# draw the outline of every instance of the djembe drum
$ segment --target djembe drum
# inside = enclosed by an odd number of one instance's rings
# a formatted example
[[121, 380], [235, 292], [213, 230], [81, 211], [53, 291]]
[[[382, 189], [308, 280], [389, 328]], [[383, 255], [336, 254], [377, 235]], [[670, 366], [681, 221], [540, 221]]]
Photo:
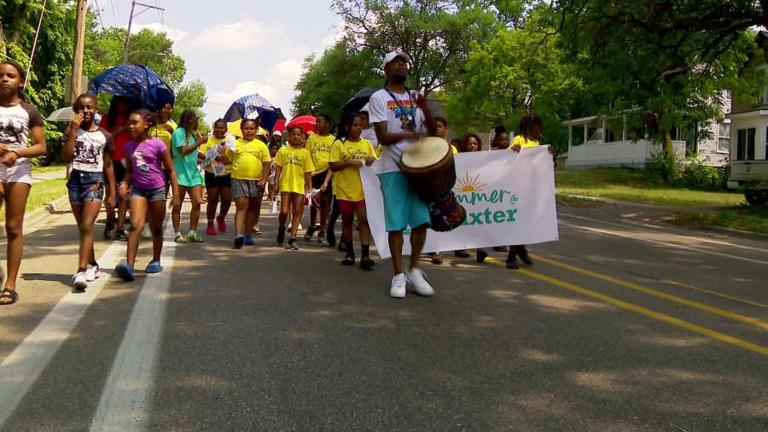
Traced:
[[426, 203], [429, 210], [432, 230], [441, 232], [450, 231], [461, 225], [466, 220], [466, 211], [458, 202], [453, 191], [456, 180], [454, 159], [450, 146], [446, 140], [436, 137], [427, 137], [412, 144], [406, 149], [401, 158], [401, 170], [421, 200]]

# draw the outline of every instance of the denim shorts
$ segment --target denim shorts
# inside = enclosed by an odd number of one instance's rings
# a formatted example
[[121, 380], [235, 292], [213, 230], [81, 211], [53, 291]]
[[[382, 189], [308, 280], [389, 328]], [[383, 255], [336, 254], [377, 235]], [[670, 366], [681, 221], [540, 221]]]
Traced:
[[89, 172], [73, 170], [67, 182], [67, 186], [70, 204], [82, 204], [87, 201], [103, 201], [105, 180], [103, 172]]
[[151, 202], [156, 201], [167, 201], [167, 195], [166, 188], [162, 187], [155, 189], [140, 189], [132, 186], [131, 194], [130, 198], [142, 198], [146, 199]]

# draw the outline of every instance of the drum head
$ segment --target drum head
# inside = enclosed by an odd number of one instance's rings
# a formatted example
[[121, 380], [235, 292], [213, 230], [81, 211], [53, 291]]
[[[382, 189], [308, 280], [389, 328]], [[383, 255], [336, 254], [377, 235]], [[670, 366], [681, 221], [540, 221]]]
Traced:
[[450, 150], [450, 146], [446, 140], [438, 137], [427, 137], [419, 140], [409, 146], [404, 152], [401, 159], [403, 165], [410, 168], [417, 169], [431, 166], [436, 164], [442, 160]]

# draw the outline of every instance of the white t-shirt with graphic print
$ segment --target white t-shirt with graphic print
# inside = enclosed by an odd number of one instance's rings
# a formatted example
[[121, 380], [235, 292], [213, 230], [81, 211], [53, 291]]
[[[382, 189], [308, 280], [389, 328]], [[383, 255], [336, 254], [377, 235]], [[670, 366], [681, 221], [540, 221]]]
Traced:
[[[35, 107], [28, 104], [23, 100], [19, 104], [8, 106], [0, 106], [0, 143], [5, 145], [10, 150], [17, 150], [31, 146], [29, 137], [31, 129], [38, 126], [42, 126], [42, 117]], [[14, 165], [29, 164], [29, 159], [21, 157], [17, 159]]]
[[[104, 167], [103, 162], [104, 153], [112, 153], [114, 150], [114, 141], [112, 135], [104, 129], [100, 127], [94, 131], [87, 131], [81, 128], [77, 130], [76, 134], [74, 150], [74, 157], [70, 165], [72, 169], [84, 172], [103, 172]], [[69, 129], [66, 130], [62, 138], [62, 142], [65, 146], [69, 135]]]
[[[388, 92], [386, 88], [373, 93], [369, 102], [369, 109], [370, 123], [387, 122], [387, 128], [390, 133], [402, 134], [415, 132], [409, 123], [411, 119], [415, 120], [415, 131], [423, 132], [425, 117], [422, 110], [416, 106], [417, 92], [411, 91], [402, 93]], [[382, 174], [401, 171], [399, 164], [401, 156], [410, 143], [407, 139], [393, 145], [382, 145], [381, 159], [374, 164], [378, 174]], [[398, 100], [400, 105], [393, 99], [392, 94]]]

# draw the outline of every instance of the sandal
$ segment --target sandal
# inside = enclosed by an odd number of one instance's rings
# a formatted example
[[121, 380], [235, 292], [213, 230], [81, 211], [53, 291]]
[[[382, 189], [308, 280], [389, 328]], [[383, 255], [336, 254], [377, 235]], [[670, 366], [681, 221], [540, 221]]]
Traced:
[[4, 288], [0, 294], [0, 305], [10, 305], [16, 303], [18, 300], [19, 296], [15, 289]]

